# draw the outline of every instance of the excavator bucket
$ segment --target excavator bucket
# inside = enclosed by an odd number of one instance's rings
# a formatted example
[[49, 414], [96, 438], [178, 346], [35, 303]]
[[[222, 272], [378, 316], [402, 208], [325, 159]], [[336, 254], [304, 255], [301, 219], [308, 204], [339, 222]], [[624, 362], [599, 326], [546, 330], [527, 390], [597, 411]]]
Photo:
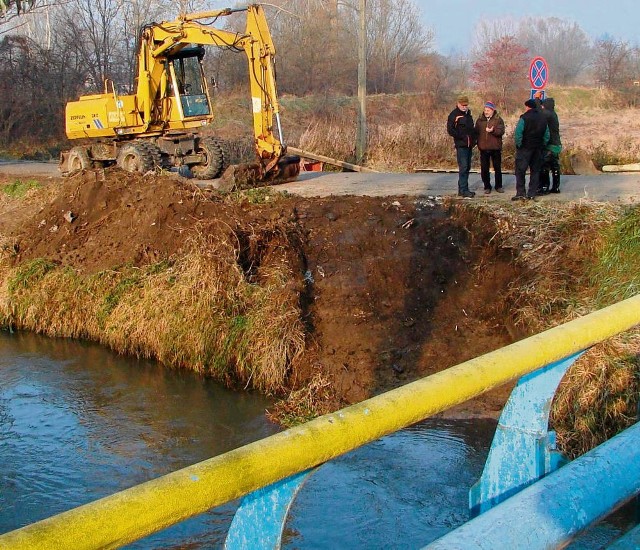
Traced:
[[219, 191], [228, 192], [285, 183], [295, 180], [299, 174], [300, 170], [300, 157], [296, 156], [285, 156], [279, 160], [275, 166], [267, 172], [259, 162], [233, 165], [227, 169], [219, 180], [216, 187]]

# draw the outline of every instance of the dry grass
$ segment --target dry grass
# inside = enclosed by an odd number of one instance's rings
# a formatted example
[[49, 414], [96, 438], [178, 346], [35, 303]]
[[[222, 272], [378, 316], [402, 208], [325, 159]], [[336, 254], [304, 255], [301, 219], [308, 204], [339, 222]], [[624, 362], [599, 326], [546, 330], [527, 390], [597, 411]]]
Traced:
[[[452, 168], [457, 165], [451, 138], [446, 134], [446, 119], [454, 104], [454, 97], [435, 106], [428, 101], [425, 94], [373, 95], [367, 99], [368, 137], [367, 166], [382, 171], [411, 171], [417, 167]], [[637, 108], [624, 106], [614, 92], [607, 90], [571, 87], [550, 89], [548, 94], [555, 98], [563, 145], [563, 169], [570, 170], [568, 156], [578, 151], [585, 152], [597, 166], [637, 162], [640, 157], [640, 122]], [[305, 150], [351, 162], [355, 161], [356, 109], [356, 98], [305, 98], [287, 98], [284, 120], [289, 142]], [[504, 169], [513, 170], [514, 149], [513, 134], [519, 117], [525, 109], [520, 103], [514, 112], [501, 112], [506, 124], [503, 157]], [[471, 94], [471, 107], [474, 118], [479, 117], [484, 99], [478, 95]]]
[[640, 371], [640, 331], [636, 330], [625, 335], [614, 338], [609, 341], [593, 347], [570, 368], [556, 394], [552, 410], [551, 422], [558, 435], [558, 446], [567, 454], [572, 457], [580, 455], [603, 442], [637, 421], [638, 403], [638, 375]]
[[280, 392], [285, 384], [290, 364], [304, 349], [304, 330], [298, 306], [298, 292], [288, 282], [292, 277], [289, 266], [283, 261], [263, 266], [254, 282], [248, 281], [238, 261], [238, 243], [232, 233], [218, 240], [197, 232], [192, 238], [188, 253], [172, 260], [140, 268], [128, 266], [87, 276], [44, 260], [37, 260], [16, 268], [11, 267], [6, 252], [0, 266], [0, 325], [31, 330], [45, 335], [93, 339], [121, 353], [154, 358], [172, 367], [183, 367], [208, 374], [228, 384], [260, 389], [268, 393]]
[[344, 405], [337, 397], [331, 383], [321, 372], [317, 371], [308, 384], [301, 388], [291, 391], [287, 398], [280, 401], [267, 413], [270, 419], [285, 426], [291, 426], [311, 420], [318, 416], [330, 413]]
[[[487, 225], [487, 216], [496, 228], [491, 242], [500, 249], [509, 251], [527, 276], [513, 282], [504, 298], [504, 310], [521, 329], [529, 333], [536, 333], [566, 322], [636, 293], [640, 283], [640, 208], [584, 201], [576, 204], [552, 205], [537, 203], [521, 208], [466, 204], [456, 207], [465, 211], [469, 209]], [[571, 367], [556, 394], [552, 410], [551, 424], [557, 430], [559, 447], [570, 456], [582, 454], [633, 423], [637, 415], [640, 371], [640, 327], [593, 347]]]

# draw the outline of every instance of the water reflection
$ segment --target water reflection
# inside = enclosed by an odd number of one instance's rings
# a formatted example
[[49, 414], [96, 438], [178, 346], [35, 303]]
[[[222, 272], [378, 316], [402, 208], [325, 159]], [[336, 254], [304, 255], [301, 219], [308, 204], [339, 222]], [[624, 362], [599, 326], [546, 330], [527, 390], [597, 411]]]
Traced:
[[419, 548], [468, 520], [468, 490], [481, 473], [495, 425], [492, 420], [454, 421], [432, 419], [382, 439], [323, 466], [309, 480], [294, 502], [288, 525], [285, 548], [333, 549], [338, 548]]
[[[192, 373], [167, 370], [152, 363], [117, 356], [96, 345], [64, 340], [49, 339], [26, 333], [10, 334], [0, 332], [0, 458], [2, 477], [0, 481], [0, 532], [5, 532], [227, 451], [276, 432], [277, 428], [265, 419], [264, 410], [271, 402], [260, 395], [234, 393]], [[220, 543], [236, 506], [229, 505], [163, 533], [163, 545], [180, 544], [184, 536], [202, 540], [204, 547]], [[226, 526], [211, 532], [211, 524]], [[152, 547], [147, 540], [138, 547]]]

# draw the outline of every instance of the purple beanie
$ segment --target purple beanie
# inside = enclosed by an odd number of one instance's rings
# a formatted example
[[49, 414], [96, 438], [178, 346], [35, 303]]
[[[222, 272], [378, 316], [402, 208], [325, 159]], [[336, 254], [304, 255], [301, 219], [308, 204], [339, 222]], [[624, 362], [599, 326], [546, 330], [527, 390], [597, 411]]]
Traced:
[[494, 103], [490, 101], [487, 101], [484, 106], [485, 108], [489, 108], [493, 110], [496, 110], [496, 107]]

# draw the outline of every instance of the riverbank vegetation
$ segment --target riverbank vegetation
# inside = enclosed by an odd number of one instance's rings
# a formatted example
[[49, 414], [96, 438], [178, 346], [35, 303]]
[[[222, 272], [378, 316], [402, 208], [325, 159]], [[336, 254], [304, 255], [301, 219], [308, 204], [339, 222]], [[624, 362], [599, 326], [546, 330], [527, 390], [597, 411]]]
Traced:
[[26, 329], [50, 336], [86, 339], [99, 342], [120, 353], [155, 358], [169, 367], [189, 368], [239, 388], [255, 388], [267, 393], [276, 393], [285, 387], [287, 371], [283, 367], [295, 361], [303, 350], [304, 336], [296, 304], [298, 297], [285, 283], [290, 279], [285, 263], [262, 270], [260, 285], [247, 282], [228, 242], [214, 242], [201, 236], [191, 241], [187, 254], [142, 267], [122, 266], [92, 274], [83, 274], [45, 259], [36, 259], [12, 268], [4, 260], [0, 274], [3, 283], [0, 298], [0, 326], [13, 329]]
[[[536, 333], [638, 294], [640, 288], [640, 206], [625, 206], [584, 201], [580, 203], [564, 205], [536, 204], [524, 209], [496, 208], [492, 205], [462, 205], [463, 210], [478, 210], [478, 224], [492, 218], [496, 228], [492, 245], [511, 251], [515, 262], [525, 267], [526, 276], [513, 281], [503, 301], [506, 315], [511, 317], [516, 325], [525, 328], [527, 333]], [[569, 370], [556, 394], [552, 409], [551, 424], [557, 432], [559, 448], [575, 458], [637, 421], [640, 386], [640, 327], [589, 349]]]

